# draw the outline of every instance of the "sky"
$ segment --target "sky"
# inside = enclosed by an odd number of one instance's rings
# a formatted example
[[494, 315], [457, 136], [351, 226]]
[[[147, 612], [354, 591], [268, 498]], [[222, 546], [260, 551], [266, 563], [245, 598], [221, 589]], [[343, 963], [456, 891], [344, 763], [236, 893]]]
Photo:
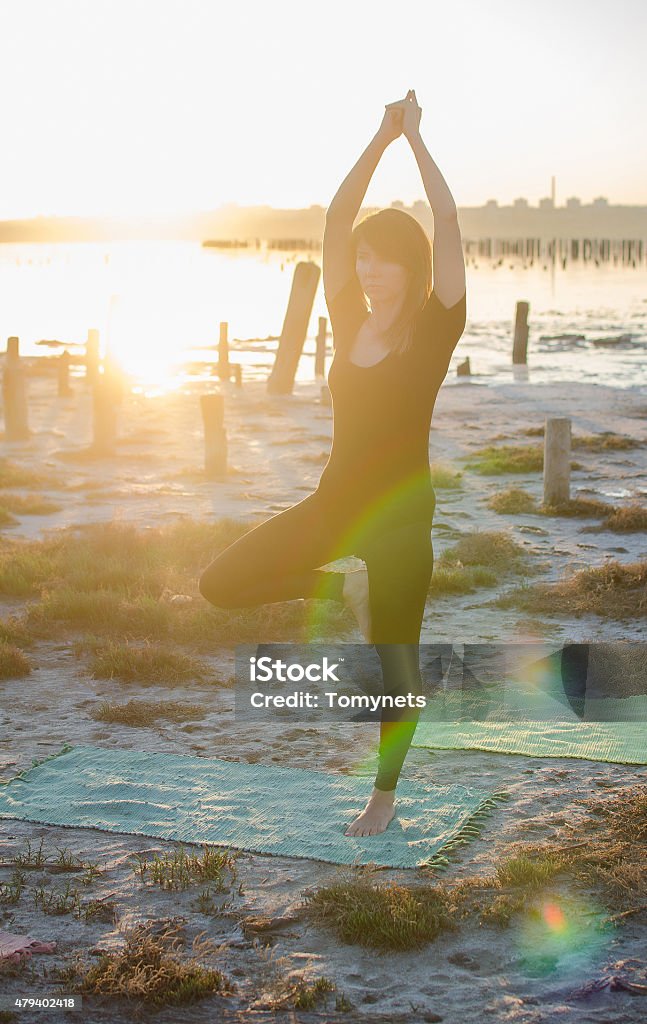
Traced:
[[[554, 174], [558, 206], [573, 194], [588, 202], [602, 194], [612, 203], [647, 204], [647, 135], [643, 129], [647, 63], [642, 52], [647, 34], [647, 5], [641, 0], [486, 0], [328, 0], [320, 5], [294, 0], [7, 0], [0, 0], [0, 217], [176, 213], [213, 209], [227, 203], [289, 207], [327, 206], [342, 181], [378, 129], [386, 103], [402, 98], [413, 87], [422, 110], [421, 135], [459, 206], [478, 206], [492, 198], [506, 204], [523, 195], [533, 205], [549, 193]], [[367, 189], [366, 206], [426, 198], [409, 142], [403, 136], [387, 148]]]

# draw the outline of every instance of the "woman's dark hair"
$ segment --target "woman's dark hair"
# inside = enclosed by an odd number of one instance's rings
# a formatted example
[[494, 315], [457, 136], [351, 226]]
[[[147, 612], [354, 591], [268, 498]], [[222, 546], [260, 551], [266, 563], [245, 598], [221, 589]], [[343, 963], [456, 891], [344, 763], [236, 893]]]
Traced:
[[407, 290], [401, 311], [385, 336], [394, 351], [402, 353], [411, 345], [415, 318], [429, 298], [432, 288], [432, 247], [426, 232], [414, 217], [396, 208], [387, 208], [367, 216], [354, 227], [351, 237], [352, 257], [355, 262], [359, 243], [364, 241], [383, 259], [401, 264], [409, 273]]

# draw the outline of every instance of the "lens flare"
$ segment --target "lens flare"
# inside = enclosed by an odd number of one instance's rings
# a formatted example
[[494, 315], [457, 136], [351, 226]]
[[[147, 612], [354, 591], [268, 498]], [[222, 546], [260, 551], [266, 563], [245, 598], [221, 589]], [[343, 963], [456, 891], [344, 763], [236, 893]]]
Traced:
[[528, 909], [518, 925], [518, 941], [522, 957], [523, 969], [536, 976], [545, 976], [558, 973], [563, 976], [580, 971], [597, 960], [604, 949], [614, 941], [615, 930], [609, 922], [608, 913], [603, 906], [593, 899], [586, 901], [578, 897], [564, 896], [551, 896], [534, 900], [530, 895], [528, 902]]

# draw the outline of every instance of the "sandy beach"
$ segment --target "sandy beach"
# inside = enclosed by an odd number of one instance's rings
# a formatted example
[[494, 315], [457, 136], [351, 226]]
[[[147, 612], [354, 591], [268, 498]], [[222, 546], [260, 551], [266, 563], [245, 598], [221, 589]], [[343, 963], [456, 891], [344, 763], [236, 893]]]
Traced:
[[[137, 884], [129, 857], [174, 847], [148, 838], [1, 819], [2, 883], [10, 881], [13, 856], [41, 844], [49, 861], [61, 847], [106, 869], [91, 894], [115, 902], [116, 921], [78, 920], [72, 914], [46, 915], [24, 895], [16, 905], [0, 904], [1, 928], [57, 943], [56, 953], [33, 955], [33, 988], [52, 991], [44, 969], [123, 944], [123, 929], [149, 919], [173, 919], [189, 942], [203, 931], [215, 943], [218, 968], [237, 985], [236, 993], [158, 1015], [163, 1020], [222, 1019], [477, 1021], [638, 1021], [644, 1019], [644, 997], [607, 986], [587, 997], [573, 995], [583, 985], [614, 974], [646, 984], [644, 953], [647, 921], [643, 912], [630, 914], [602, 945], [571, 941], [547, 954], [551, 968], [532, 966], [523, 921], [506, 928], [467, 925], [413, 951], [382, 952], [340, 942], [331, 930], [314, 926], [303, 912], [303, 892], [333, 883], [345, 869], [315, 861], [242, 852], [235, 863], [241, 887], [218, 896], [219, 914], [196, 910], [197, 887], [176, 893]], [[54, 381], [33, 375], [29, 382], [30, 440], [5, 445], [6, 457], [22, 468], [52, 475], [54, 485], [36, 492], [61, 508], [50, 515], [23, 515], [2, 530], [2, 545], [43, 538], [75, 524], [117, 521], [145, 531], [185, 519], [212, 520], [227, 516], [251, 525], [296, 502], [314, 489], [330, 448], [332, 412], [319, 398], [320, 380], [298, 384], [292, 396], [269, 397], [262, 382], [213, 385], [224, 394], [230, 467], [226, 481], [205, 480], [198, 385], [167, 396], [126, 395], [121, 405], [116, 458], [91, 460], [78, 455], [92, 440], [91, 394], [77, 378], [72, 398], [56, 398]], [[194, 652], [208, 665], [208, 677], [177, 686], [91, 678], [72, 646], [78, 633], [62, 628], [58, 637], [38, 641], [28, 654], [33, 669], [26, 677], [1, 680], [0, 780], [5, 781], [71, 742], [345, 772], [374, 753], [377, 725], [343, 724], [323, 728], [236, 728], [231, 687], [235, 647], [206, 637]], [[430, 461], [457, 472], [462, 458], [491, 443], [515, 443], [526, 429], [542, 427], [548, 416], [570, 416], [574, 436], [611, 432], [633, 438], [639, 444], [628, 449], [573, 453], [582, 467], [571, 472], [571, 497], [594, 497], [615, 505], [643, 501], [647, 492], [647, 397], [643, 391], [588, 384], [536, 385], [525, 379], [494, 386], [458, 380], [451, 369], [437, 402], [430, 438]], [[462, 848], [442, 881], [489, 875], [510, 844], [532, 840], [566, 842], [587, 798], [617, 799], [627, 788], [647, 782], [646, 767], [577, 760], [411, 748], [402, 776], [446, 786], [457, 782], [511, 793], [511, 801], [494, 811], [480, 836]], [[645, 532], [581, 531], [591, 518], [495, 513], [485, 502], [505, 486], [521, 486], [541, 502], [541, 472], [487, 476], [464, 470], [461, 488], [438, 488], [433, 537], [435, 559], [461, 536], [479, 530], [507, 530], [539, 568], [539, 580], [550, 583], [612, 558], [627, 563], [647, 559]], [[496, 587], [462, 595], [440, 594], [428, 601], [420, 643], [513, 641], [530, 635], [557, 643], [563, 640], [644, 640], [644, 610], [622, 620], [592, 614], [539, 616], [492, 605]], [[90, 713], [101, 701], [189, 701], [203, 713], [191, 723], [160, 719], [142, 727], [96, 721]], [[351, 1004], [343, 1013], [329, 1003], [312, 1010], [268, 1009], [281, 984], [328, 977]], [[598, 906], [598, 896], [560, 880], [556, 891], [586, 907]], [[432, 874], [420, 871], [380, 870], [376, 879], [409, 885]], [[3, 588], [2, 617], [20, 616], [29, 602]], [[28, 884], [60, 884], [68, 878], [47, 869], [29, 871]], [[106, 1002], [92, 1010], [92, 1020], [126, 1020], [127, 1013]], [[346, 609], [342, 641], [360, 643], [360, 634]], [[185, 596], [196, 609], [204, 604], [196, 582]], [[5, 991], [17, 993], [22, 981], [8, 976]]]

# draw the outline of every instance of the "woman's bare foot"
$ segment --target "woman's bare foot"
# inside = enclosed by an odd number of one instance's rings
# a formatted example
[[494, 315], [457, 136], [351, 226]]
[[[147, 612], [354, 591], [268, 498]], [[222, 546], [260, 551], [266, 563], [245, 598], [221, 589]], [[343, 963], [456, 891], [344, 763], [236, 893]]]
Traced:
[[368, 572], [367, 568], [345, 573], [343, 592], [343, 600], [353, 611], [363, 636], [367, 643], [371, 643], [371, 625]]
[[385, 831], [395, 812], [395, 791], [384, 791], [374, 788], [365, 808], [350, 825], [344, 834], [348, 836], [358, 835], [358, 836], [378, 834]]

